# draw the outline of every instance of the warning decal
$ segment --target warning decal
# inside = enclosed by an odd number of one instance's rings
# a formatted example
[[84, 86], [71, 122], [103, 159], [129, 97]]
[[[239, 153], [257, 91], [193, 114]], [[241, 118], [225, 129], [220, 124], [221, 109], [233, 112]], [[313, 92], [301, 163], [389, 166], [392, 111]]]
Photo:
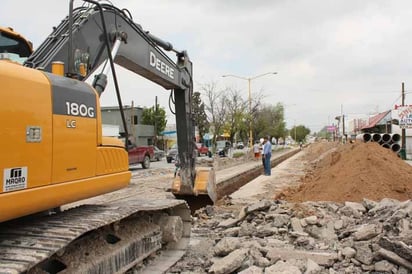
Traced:
[[27, 173], [27, 167], [14, 167], [16, 168], [12, 168], [4, 169], [3, 184], [3, 192], [6, 192], [18, 190], [27, 188], [27, 180], [28, 182]]

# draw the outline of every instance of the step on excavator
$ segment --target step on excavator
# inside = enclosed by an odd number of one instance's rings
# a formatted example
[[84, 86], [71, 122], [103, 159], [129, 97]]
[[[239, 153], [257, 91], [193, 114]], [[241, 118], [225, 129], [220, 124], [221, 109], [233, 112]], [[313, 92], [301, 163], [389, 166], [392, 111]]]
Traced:
[[[206, 196], [214, 202], [216, 198], [215, 176], [213, 169], [195, 168], [194, 127], [192, 116], [192, 64], [186, 52], [177, 50], [171, 44], [156, 37], [134, 22], [128, 10], [90, 0], [84, 0], [79, 7], [71, 0], [69, 4], [69, 14], [34, 52], [31, 43], [11, 28], [0, 27], [0, 101], [4, 103], [0, 111], [2, 117], [0, 167], [2, 176], [0, 192], [0, 273], [122, 273], [153, 256], [163, 258], [144, 267], [147, 273], [163, 272], [182, 256], [189, 242], [191, 222], [190, 209], [183, 199], [149, 199], [145, 197], [131, 196], [98, 204], [85, 204], [63, 211], [59, 210], [61, 206], [128, 187], [131, 179], [128, 162], [127, 147], [121, 139], [102, 137], [102, 121], [99, 99], [107, 84], [107, 75], [111, 71], [120, 110], [122, 105], [114, 64], [119, 65], [169, 90], [175, 106], [180, 166], [179, 176], [172, 183], [172, 192], [177, 196], [199, 197]], [[176, 62], [167, 56], [166, 50], [176, 53]], [[86, 82], [91, 75], [95, 75], [91, 85]], [[126, 124], [123, 112], [122, 121]]]

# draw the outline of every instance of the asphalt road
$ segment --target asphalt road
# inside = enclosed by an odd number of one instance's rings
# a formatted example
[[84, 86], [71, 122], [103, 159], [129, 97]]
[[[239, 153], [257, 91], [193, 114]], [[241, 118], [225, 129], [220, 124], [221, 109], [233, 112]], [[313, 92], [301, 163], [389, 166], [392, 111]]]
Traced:
[[[159, 161], [152, 161], [150, 164], [150, 168], [148, 169], [167, 169], [174, 170], [175, 167], [174, 162], [170, 163], [167, 163], [166, 158], [166, 156]], [[142, 164], [137, 164], [139, 165], [134, 165], [130, 166], [130, 170], [134, 173], [135, 172], [144, 171], [144, 170], [141, 165]], [[202, 158], [206, 159], [209, 157], [207, 156], [201, 155], [203, 156], [198, 156], [198, 158], [202, 159]]]

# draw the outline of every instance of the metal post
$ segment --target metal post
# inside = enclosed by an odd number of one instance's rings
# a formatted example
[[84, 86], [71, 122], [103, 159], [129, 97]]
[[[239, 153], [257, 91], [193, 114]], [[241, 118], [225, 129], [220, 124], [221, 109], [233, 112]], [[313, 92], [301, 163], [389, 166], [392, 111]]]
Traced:
[[[130, 122], [129, 127], [130, 131], [129, 131], [128, 135], [131, 135], [133, 141], [135, 145], [139, 145], [138, 144], [137, 140], [138, 138], [137, 134], [135, 134], [134, 117], [134, 102], [133, 99], [131, 103], [130, 114]], [[129, 140], [129, 136], [128, 137], [127, 135], [126, 140]]]
[[346, 144], [347, 140], [347, 134], [345, 132], [345, 116], [343, 113], [342, 118], [342, 122], [343, 132], [343, 136], [345, 139], [344, 143], [345, 142]]
[[296, 134], [296, 121], [295, 123], [294, 129], [295, 137], [294, 135], [295, 139], [294, 137], [296, 143], [297, 143]]
[[157, 147], [157, 120], [158, 116], [157, 118], [158, 111], [157, 96], [155, 96], [155, 100], [154, 117], [154, 140], [153, 145], [156, 145]]
[[251, 80], [252, 79], [248, 78], [248, 84], [249, 104], [250, 120], [249, 127], [250, 125], [249, 140], [249, 147], [252, 148], [253, 146], [253, 139], [252, 122], [252, 109], [251, 92]]
[[[403, 160], [406, 160], [406, 129], [404, 128], [402, 128], [401, 135], [401, 148], [400, 155]], [[402, 106], [406, 105], [405, 104], [405, 95], [404, 82], [402, 82]]]

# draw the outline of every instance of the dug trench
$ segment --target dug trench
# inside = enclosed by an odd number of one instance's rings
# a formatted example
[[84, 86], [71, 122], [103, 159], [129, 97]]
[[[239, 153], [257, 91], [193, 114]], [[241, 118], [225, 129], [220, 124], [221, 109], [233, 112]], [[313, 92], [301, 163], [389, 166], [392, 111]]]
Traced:
[[[215, 158], [213, 162], [205, 160], [198, 162], [198, 165], [211, 166], [216, 170], [216, 187], [217, 201], [218, 201], [233, 193], [243, 186], [259, 176], [263, 174], [263, 168], [260, 160], [256, 161], [252, 160], [251, 155], [245, 155], [244, 157], [235, 159], [227, 158]], [[206, 195], [193, 196], [179, 195], [173, 195], [178, 199], [182, 199], [187, 202], [193, 215], [197, 210], [209, 205], [213, 205], [213, 201]], [[275, 151], [271, 160], [271, 164], [272, 168], [275, 167], [287, 159], [299, 152], [301, 150], [295, 149], [280, 149]]]

